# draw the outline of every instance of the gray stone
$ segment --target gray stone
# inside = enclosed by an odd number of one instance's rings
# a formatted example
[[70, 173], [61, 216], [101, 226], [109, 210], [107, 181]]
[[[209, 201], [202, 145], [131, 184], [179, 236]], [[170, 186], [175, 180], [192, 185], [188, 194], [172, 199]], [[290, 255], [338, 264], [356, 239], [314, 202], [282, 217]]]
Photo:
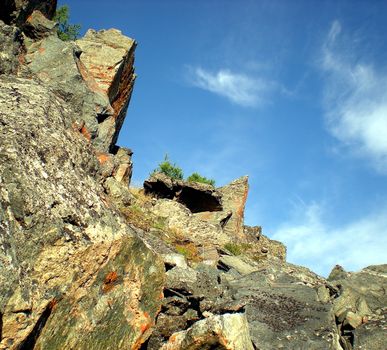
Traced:
[[23, 58], [23, 41], [21, 31], [16, 27], [7, 25], [0, 21], [0, 75], [5, 74], [16, 74]]
[[384, 309], [383, 315], [378, 316], [371, 320], [369, 320], [356, 329], [354, 333], [353, 350], [369, 350], [384, 349], [386, 345], [387, 341], [386, 330], [386, 309]]
[[220, 258], [220, 262], [230, 268], [234, 269], [239, 273], [243, 275], [251, 273], [258, 270], [257, 266], [252, 266], [247, 263], [240, 258], [235, 256], [222, 255]]
[[188, 268], [188, 266], [186, 260], [184, 256], [180, 254], [163, 254], [162, 257], [165, 264], [173, 267], [178, 266], [176, 267], [184, 268]]

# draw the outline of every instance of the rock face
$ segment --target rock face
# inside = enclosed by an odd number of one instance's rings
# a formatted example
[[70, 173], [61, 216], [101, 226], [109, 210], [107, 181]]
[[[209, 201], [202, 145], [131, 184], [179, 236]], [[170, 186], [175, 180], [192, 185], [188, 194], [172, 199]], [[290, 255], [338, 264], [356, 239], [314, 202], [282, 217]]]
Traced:
[[[385, 291], [387, 287], [387, 265], [382, 265], [378, 266], [370, 266], [357, 273], [347, 273], [342, 268], [337, 266], [330, 275], [329, 279], [333, 285], [337, 287], [340, 291], [340, 295], [334, 302], [334, 311], [340, 333], [340, 339], [344, 349], [360, 349], [382, 349], [386, 341], [385, 330], [386, 330], [387, 296]], [[339, 269], [340, 274], [336, 273]]]
[[[91, 89], [93, 75], [88, 73], [80, 60], [81, 50], [73, 43], [62, 42], [56, 36], [53, 23], [42, 15], [52, 16], [56, 2], [21, 1], [2, 4], [1, 17], [9, 23], [18, 23], [20, 28], [0, 23], [1, 48], [0, 69], [0, 231], [0, 349], [128, 349], [139, 349], [150, 335], [160, 308], [164, 281], [164, 266], [161, 259], [144, 244], [135, 228], [131, 228], [116, 209], [130, 196], [128, 187], [131, 175], [131, 151], [113, 145], [113, 137], [107, 138], [99, 133], [99, 115], [115, 115], [107, 92]], [[111, 84], [121, 81], [122, 72], [118, 69]], [[120, 97], [126, 106], [130, 95], [124, 94]], [[132, 60], [133, 47], [128, 45], [127, 50]]]
[[17, 28], [12, 26], [6, 25], [0, 21], [0, 53], [1, 51], [0, 60], [0, 75], [5, 74], [16, 74], [19, 66], [22, 59], [23, 49], [23, 42], [22, 35], [21, 31]]
[[125, 117], [134, 85], [135, 77], [133, 64], [134, 62], [134, 51], [137, 43], [134, 40], [124, 36], [120, 31], [114, 29], [98, 31], [89, 30], [84, 37], [76, 42], [82, 51], [81, 60], [87, 71], [95, 80], [96, 84], [95, 89], [103, 91], [109, 97], [109, 102], [113, 109], [112, 115], [101, 118], [98, 131], [100, 139], [104, 141], [101, 146], [102, 149], [109, 150], [113, 150], [111, 145], [115, 145], [117, 138]]
[[[109, 344], [115, 344], [116, 348], [124, 348], [126, 343], [142, 344], [159, 308], [163, 281], [163, 267], [157, 259], [136, 236], [109, 204], [98, 181], [99, 164], [92, 148], [82, 134], [71, 128], [73, 109], [46, 87], [30, 80], [3, 77], [1, 81], [0, 96], [4, 110], [0, 114], [1, 136], [0, 153], [1, 213], [1, 257], [0, 305], [2, 317], [2, 346], [9, 349], [24, 348], [59, 348], [62, 344], [66, 348], [107, 348]], [[74, 329], [82, 329], [85, 336], [81, 342]], [[123, 326], [122, 331], [118, 331], [114, 321]], [[101, 328], [108, 336], [101, 338]]]
[[0, 349], [24, 350], [89, 349], [176, 350], [195, 349], [252, 350], [291, 349], [376, 350], [385, 348], [387, 265], [371, 266], [357, 273], [347, 272], [337, 265], [327, 280], [302, 267], [287, 263], [285, 246], [263, 235], [261, 226], [244, 226], [244, 211], [248, 190], [247, 177], [243, 177], [226, 186], [216, 189], [209, 185], [173, 180], [162, 174], [155, 174], [144, 183], [144, 190], [129, 190], [132, 171], [132, 151], [115, 145], [128, 106], [135, 78], [133, 67], [135, 41], [124, 36], [118, 30], [90, 31], [76, 42], [63, 42], [57, 37], [55, 24], [51, 20], [57, 1], [4, 0], [0, 9], [0, 206]]

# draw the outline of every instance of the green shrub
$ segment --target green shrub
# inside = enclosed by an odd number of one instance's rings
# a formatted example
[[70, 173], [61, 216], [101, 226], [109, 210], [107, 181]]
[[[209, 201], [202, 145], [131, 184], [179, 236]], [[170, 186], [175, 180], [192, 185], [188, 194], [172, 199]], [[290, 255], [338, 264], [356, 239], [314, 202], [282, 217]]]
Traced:
[[207, 177], [202, 176], [196, 172], [192, 173], [187, 179], [187, 181], [192, 182], [197, 182], [207, 184], [209, 184], [213, 186], [215, 185], [215, 180], [206, 178]]
[[70, 24], [68, 23], [69, 17], [69, 9], [67, 5], [65, 5], [58, 8], [57, 9], [53, 19], [54, 21], [58, 22], [58, 36], [61, 40], [66, 41], [76, 40], [79, 36], [79, 33], [81, 26], [77, 24]]
[[184, 176], [183, 177], [183, 172], [181, 168], [176, 165], [171, 163], [168, 157], [168, 155], [165, 155], [164, 161], [160, 163], [156, 169], [154, 170], [152, 174], [159, 172], [163, 173], [164, 174], [173, 179], [182, 180]]

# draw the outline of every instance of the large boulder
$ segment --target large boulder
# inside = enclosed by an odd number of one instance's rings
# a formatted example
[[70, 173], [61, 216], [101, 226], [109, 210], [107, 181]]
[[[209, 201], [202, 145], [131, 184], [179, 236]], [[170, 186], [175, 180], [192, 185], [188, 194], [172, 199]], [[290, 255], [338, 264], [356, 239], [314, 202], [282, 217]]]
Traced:
[[55, 91], [40, 83], [25, 79], [1, 76], [0, 81], [0, 98], [2, 105], [0, 116], [0, 281], [1, 349], [45, 349], [68, 348], [86, 349], [129, 348], [138, 349], [148, 337], [161, 304], [164, 265], [161, 260], [138, 238], [135, 230], [129, 227], [113, 206], [101, 185], [100, 166], [92, 146], [77, 128], [73, 127], [73, 118], [77, 116], [75, 108], [56, 95]]
[[208, 350], [212, 349], [239, 350], [254, 350], [250, 337], [246, 318], [244, 314], [236, 313], [234, 314], [228, 314], [212, 316], [197, 322], [191, 327], [186, 330], [173, 334], [169, 339], [167, 343], [162, 346], [159, 350]]

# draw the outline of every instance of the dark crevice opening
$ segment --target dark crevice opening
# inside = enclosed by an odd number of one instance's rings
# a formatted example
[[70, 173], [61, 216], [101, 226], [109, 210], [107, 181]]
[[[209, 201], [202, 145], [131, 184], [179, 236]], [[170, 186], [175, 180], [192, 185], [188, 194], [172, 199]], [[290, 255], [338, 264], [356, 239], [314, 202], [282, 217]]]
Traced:
[[0, 20], [1, 20], [6, 24], [10, 24], [12, 17], [11, 19], [11, 15], [16, 9], [15, 1], [13, 0], [3, 0], [3, 4], [0, 7]]
[[187, 296], [192, 295], [185, 290], [181, 289], [177, 290], [178, 289], [165, 288], [164, 291], [164, 297], [166, 298], [170, 297], [177, 296], [181, 298], [185, 298]]
[[47, 321], [50, 316], [52, 311], [55, 304], [55, 302], [51, 301], [48, 305], [39, 318], [30, 334], [27, 337], [20, 345], [18, 349], [19, 350], [29, 350], [34, 349], [36, 342], [40, 335]]
[[218, 270], [222, 271], [227, 272], [230, 270], [230, 267], [223, 263], [224, 262], [218, 261], [217, 266], [216, 266]]
[[165, 269], [166, 272], [174, 268], [176, 265], [168, 263], [164, 263]]
[[336, 323], [340, 336], [339, 340], [340, 344], [343, 348], [344, 349], [353, 349], [354, 343], [354, 332], [355, 330], [351, 325], [342, 323], [343, 322], [339, 322], [338, 318], [336, 316]]
[[208, 211], [212, 212], [215, 211], [220, 211], [223, 209], [221, 204], [219, 200], [211, 195], [205, 192], [199, 191], [189, 187], [185, 187], [181, 189], [181, 190], [177, 198], [179, 202], [183, 204], [193, 213]]
[[232, 216], [232, 212], [228, 213], [226, 217], [220, 220], [220, 225], [222, 229], [223, 229], [228, 222]]
[[174, 199], [175, 193], [172, 189], [168, 188], [165, 184], [159, 181], [155, 182], [157, 183], [152, 183], [151, 185], [146, 182], [145, 181], [144, 186], [145, 194], [150, 194], [158, 198]]
[[148, 343], [149, 345], [150, 336], [144, 343], [140, 345], [139, 350], [147, 350], [148, 348]]
[[100, 113], [98, 114], [97, 115], [97, 120], [98, 124], [101, 124], [102, 123], [112, 115], [105, 113]]

